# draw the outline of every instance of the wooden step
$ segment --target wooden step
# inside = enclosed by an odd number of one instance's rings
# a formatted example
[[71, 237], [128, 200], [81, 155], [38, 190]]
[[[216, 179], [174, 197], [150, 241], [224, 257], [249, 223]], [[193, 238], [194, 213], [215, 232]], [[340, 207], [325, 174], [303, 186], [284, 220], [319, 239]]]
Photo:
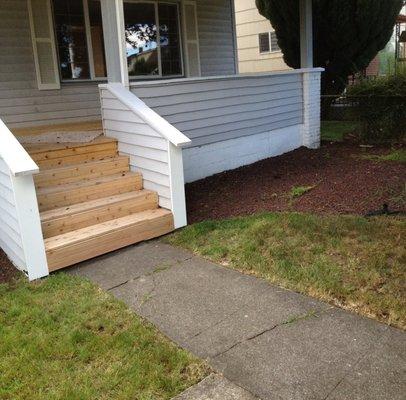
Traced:
[[117, 157], [83, 163], [61, 167], [43, 170], [39, 174], [34, 176], [34, 179], [37, 189], [50, 186], [57, 185], [67, 184], [114, 174], [125, 173], [129, 171], [129, 157], [123, 156], [117, 156]]
[[77, 143], [71, 144], [67, 143], [55, 144], [24, 145], [33, 160], [39, 165], [41, 169], [70, 165], [77, 163], [90, 162], [104, 159], [107, 157], [114, 157], [118, 155], [118, 148], [116, 139], [103, 136], [87, 143]]
[[40, 211], [44, 211], [71, 205], [101, 198], [129, 192], [142, 189], [142, 177], [141, 173], [129, 172], [122, 174], [117, 174], [64, 185], [57, 185], [40, 189], [37, 190], [37, 198]]
[[47, 238], [80, 229], [86, 227], [129, 215], [139, 212], [158, 208], [158, 197], [156, 192], [144, 190], [140, 190], [90, 201], [56, 209], [47, 211], [41, 213], [41, 221], [44, 238]]
[[138, 242], [160, 236], [170, 232], [174, 229], [172, 212], [159, 208], [159, 209], [146, 211], [102, 223], [46, 239], [45, 242], [49, 270], [53, 271], [118, 249]]

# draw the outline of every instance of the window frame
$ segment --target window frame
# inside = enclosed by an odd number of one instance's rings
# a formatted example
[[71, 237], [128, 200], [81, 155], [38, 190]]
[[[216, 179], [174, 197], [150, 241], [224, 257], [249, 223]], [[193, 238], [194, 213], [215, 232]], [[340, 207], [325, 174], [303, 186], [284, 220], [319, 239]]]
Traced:
[[160, 29], [157, 29], [157, 41], [159, 45], [157, 46], [158, 56], [158, 61], [159, 75], [129, 75], [129, 80], [131, 81], [163, 79], [180, 78], [185, 77], [185, 63], [184, 58], [182, 16], [180, 2], [175, 0], [173, 1], [145, 0], [123, 0], [124, 3], [150, 3], [154, 4], [155, 10], [155, 22], [157, 27], [159, 28], [159, 4], [165, 4], [176, 5], [177, 9], [178, 24], [179, 44], [180, 50], [181, 74], [171, 75], [162, 75], [162, 61], [160, 41]]
[[[163, 79], [180, 78], [185, 77], [185, 63], [183, 43], [183, 31], [182, 14], [180, 4], [178, 0], [170, 1], [148, 0], [122, 0], [126, 3], [150, 3], [154, 4], [155, 12], [155, 23], [159, 28], [159, 9], [158, 4], [167, 4], [176, 5], [177, 10], [179, 42], [180, 50], [181, 74], [173, 75], [162, 75], [162, 67], [161, 46], [157, 45], [159, 75], [129, 75], [129, 81]], [[91, 31], [89, 11], [89, 0], [82, 0], [86, 38], [87, 51], [89, 66], [90, 78], [74, 79], [62, 79], [60, 66], [59, 51], [58, 54], [58, 71], [60, 78], [60, 82], [64, 83], [85, 82], [101, 82], [107, 80], [107, 76], [103, 77], [95, 77], [95, 71], [93, 53], [93, 47], [91, 35]], [[56, 38], [55, 14], [52, 6], [52, 16], [54, 32], [54, 39], [56, 47], [60, 46]], [[159, 29], [157, 31], [157, 40], [160, 44], [160, 34]]]
[[[259, 44], [259, 54], [262, 55], [267, 54], [280, 53], [281, 51], [281, 50], [278, 45], [278, 49], [274, 50], [272, 48], [272, 34], [274, 34], [276, 38], [276, 36], [275, 30], [267, 32], [262, 32], [258, 34]], [[269, 50], [267, 51], [261, 51], [261, 44], [260, 40], [261, 35], [266, 35], [268, 36]]]

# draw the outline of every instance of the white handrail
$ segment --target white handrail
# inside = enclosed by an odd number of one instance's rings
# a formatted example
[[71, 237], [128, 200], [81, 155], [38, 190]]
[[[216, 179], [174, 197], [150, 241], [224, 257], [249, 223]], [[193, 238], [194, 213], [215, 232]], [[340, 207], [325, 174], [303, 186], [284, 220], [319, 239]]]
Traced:
[[184, 145], [189, 144], [191, 140], [149, 107], [140, 99], [121, 84], [119, 83], [112, 83], [108, 84], [99, 85], [100, 88], [108, 90], [145, 122], [176, 147], [180, 147]]
[[39, 168], [24, 148], [15, 137], [0, 118], [0, 156], [7, 165], [13, 176], [31, 175], [39, 172]]

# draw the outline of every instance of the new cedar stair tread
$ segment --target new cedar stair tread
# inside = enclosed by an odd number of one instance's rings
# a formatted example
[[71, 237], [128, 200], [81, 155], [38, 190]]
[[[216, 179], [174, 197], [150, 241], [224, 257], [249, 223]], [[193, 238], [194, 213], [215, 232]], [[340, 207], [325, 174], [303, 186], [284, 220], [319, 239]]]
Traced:
[[118, 249], [139, 242], [166, 234], [174, 230], [174, 225], [172, 213], [168, 210], [157, 208], [159, 209], [145, 211], [81, 229], [46, 239], [45, 242], [49, 270], [53, 271]]
[[85, 143], [70, 143], [42, 145], [35, 145], [35, 148], [25, 146], [25, 147], [34, 161], [43, 169], [66, 165], [70, 165], [78, 163], [89, 162], [103, 159], [107, 157], [114, 157], [118, 155], [118, 147], [117, 140], [115, 139], [104, 137], [100, 137], [91, 142]]
[[24, 147], [31, 156], [31, 157], [46, 158], [50, 158], [51, 156], [55, 156], [59, 157], [64, 155], [68, 155], [88, 152], [93, 151], [101, 146], [106, 147], [113, 146], [117, 144], [117, 139], [105, 136], [100, 136], [89, 142], [79, 142], [71, 143], [67, 142], [61, 143], [50, 143], [28, 144], [24, 144]]
[[109, 175], [129, 172], [129, 156], [118, 156], [110, 158], [65, 166], [61, 166], [54, 168], [42, 170], [39, 174], [33, 176], [37, 189], [54, 185], [62, 185]]
[[142, 189], [142, 174], [135, 172], [128, 172], [123, 174], [116, 174], [87, 180], [64, 185], [57, 185], [39, 189], [37, 191], [37, 198], [40, 211], [44, 211], [96, 199], [100, 198]]
[[76, 204], [47, 211], [41, 212], [41, 221], [44, 238], [55, 236], [68, 232], [129, 215], [139, 212], [158, 208], [158, 196], [156, 192], [145, 190], [130, 192]]

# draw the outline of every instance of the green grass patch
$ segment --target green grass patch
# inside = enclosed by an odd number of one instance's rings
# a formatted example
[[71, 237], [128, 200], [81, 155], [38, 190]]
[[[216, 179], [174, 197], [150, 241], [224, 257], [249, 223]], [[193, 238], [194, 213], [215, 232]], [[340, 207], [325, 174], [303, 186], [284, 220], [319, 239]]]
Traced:
[[304, 293], [402, 328], [406, 328], [406, 250], [404, 244], [406, 233], [406, 220], [402, 218], [390, 218], [386, 217], [369, 219], [355, 216], [320, 216], [296, 213], [267, 213], [221, 221], [208, 221], [192, 225], [171, 235], [166, 239], [172, 244], [186, 248], [200, 255], [248, 274], [252, 274], [287, 288]]
[[321, 139], [325, 141], [333, 141], [331, 142], [339, 141], [337, 142], [343, 141], [346, 135], [354, 132], [359, 129], [359, 123], [354, 121], [321, 121]]
[[314, 189], [315, 186], [293, 186], [290, 192], [290, 197], [293, 199], [297, 198], [302, 196], [313, 189]]
[[393, 162], [406, 163], [406, 150], [404, 149], [401, 149], [390, 152], [389, 154], [383, 155], [376, 155], [372, 154], [362, 155], [361, 157], [364, 159], [368, 159], [368, 160], [384, 162], [387, 161]]
[[208, 372], [205, 364], [173, 344], [150, 325], [139, 318], [122, 303], [86, 280], [59, 273], [42, 281], [29, 284], [24, 279], [10, 285], [0, 284], [0, 398], [4, 400], [12, 399], [49, 400], [59, 399], [80, 400], [108, 399], [121, 400], [144, 400], [169, 399], [201, 380]]

